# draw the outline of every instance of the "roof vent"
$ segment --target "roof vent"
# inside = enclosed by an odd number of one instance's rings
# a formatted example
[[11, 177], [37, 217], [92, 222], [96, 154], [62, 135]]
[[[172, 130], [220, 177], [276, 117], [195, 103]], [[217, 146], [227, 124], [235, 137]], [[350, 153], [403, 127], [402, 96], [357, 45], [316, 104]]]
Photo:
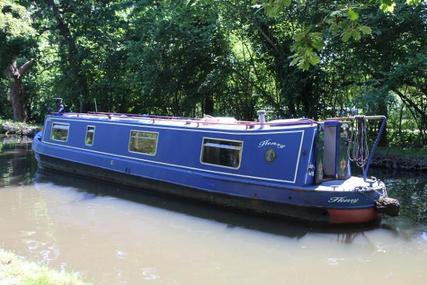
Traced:
[[265, 110], [258, 110], [257, 112], [258, 116], [258, 120], [260, 124], [260, 127], [263, 128], [265, 124], [266, 120], [265, 118], [266, 112]]

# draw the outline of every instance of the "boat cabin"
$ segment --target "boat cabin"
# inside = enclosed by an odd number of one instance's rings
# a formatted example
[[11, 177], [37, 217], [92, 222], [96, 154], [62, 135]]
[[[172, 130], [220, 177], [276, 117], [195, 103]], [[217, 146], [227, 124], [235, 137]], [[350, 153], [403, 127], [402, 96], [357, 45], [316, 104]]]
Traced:
[[[100, 114], [80, 114], [68, 113], [63, 115], [53, 115], [46, 118], [42, 139], [44, 143], [57, 147], [59, 151], [63, 148], [72, 149], [76, 155], [83, 153], [95, 154], [101, 157], [113, 157], [119, 161], [124, 160], [139, 161], [144, 163], [155, 164], [159, 167], [171, 167], [186, 171], [197, 171], [228, 176], [232, 178], [252, 179], [270, 182], [298, 185], [310, 185], [333, 179], [347, 179], [350, 175], [350, 169], [345, 150], [345, 137], [339, 121], [332, 121], [321, 124], [308, 119], [277, 120], [269, 123], [259, 124], [252, 122], [239, 122], [232, 118], [210, 118], [196, 119]], [[125, 168], [130, 172], [138, 173], [139, 169]], [[113, 168], [120, 168], [119, 164]]]

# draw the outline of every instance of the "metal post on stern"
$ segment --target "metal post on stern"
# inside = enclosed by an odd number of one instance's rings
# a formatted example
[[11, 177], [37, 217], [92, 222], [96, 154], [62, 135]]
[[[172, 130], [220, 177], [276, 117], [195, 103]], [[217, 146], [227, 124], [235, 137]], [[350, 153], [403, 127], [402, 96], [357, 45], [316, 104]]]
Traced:
[[[364, 180], [366, 181], [368, 174], [369, 168], [372, 162], [373, 157], [380, 140], [382, 134], [386, 125], [387, 119], [387, 117], [383, 115], [379, 115], [369, 116], [358, 115], [358, 116], [345, 117], [341, 117], [329, 118], [328, 120], [350, 121], [361, 120], [381, 120], [381, 124], [376, 137], [371, 147], [371, 148], [370, 152], [368, 149], [368, 155], [366, 159], [362, 165], [358, 165], [361, 167]], [[367, 140], [367, 137], [365, 137], [362, 139]], [[354, 141], [349, 143], [354, 144]], [[357, 136], [361, 134], [356, 134]], [[366, 132], [365, 131], [365, 136], [366, 136]]]
[[388, 119], [384, 116], [371, 116], [378, 120], [381, 119], [381, 125], [376, 138], [371, 148], [371, 150], [368, 157], [368, 160], [365, 166], [362, 170], [363, 172], [363, 177], [365, 181], [367, 178], [368, 173], [370, 165], [372, 161], [373, 156], [379, 143], [380, 139], [385, 127], [387, 120]]

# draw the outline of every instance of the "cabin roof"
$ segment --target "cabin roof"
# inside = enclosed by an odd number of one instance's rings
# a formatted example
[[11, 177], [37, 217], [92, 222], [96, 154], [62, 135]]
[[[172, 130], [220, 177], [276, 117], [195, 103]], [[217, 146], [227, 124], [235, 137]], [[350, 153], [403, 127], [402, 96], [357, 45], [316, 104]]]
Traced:
[[54, 115], [59, 117], [72, 119], [75, 118], [87, 120], [112, 121], [117, 122], [130, 123], [153, 124], [163, 126], [171, 126], [195, 128], [204, 128], [226, 130], [267, 130], [282, 129], [309, 127], [317, 124], [317, 122], [313, 120], [304, 118], [292, 119], [284, 119], [269, 121], [262, 123], [255, 121], [239, 121], [231, 117], [218, 117], [206, 116], [202, 118], [168, 117], [168, 116], [141, 115], [112, 113], [65, 113]]

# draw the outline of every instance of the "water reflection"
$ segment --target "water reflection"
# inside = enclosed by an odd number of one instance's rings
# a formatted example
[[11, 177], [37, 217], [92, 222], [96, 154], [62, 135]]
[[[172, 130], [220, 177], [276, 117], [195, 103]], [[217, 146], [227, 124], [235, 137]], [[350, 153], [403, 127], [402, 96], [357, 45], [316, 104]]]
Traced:
[[426, 177], [416, 176], [376, 175], [384, 178], [391, 193], [401, 199], [404, 209], [402, 217], [384, 219], [380, 224], [366, 227], [327, 228], [227, 211], [211, 206], [93, 180], [55, 173], [37, 171], [31, 154], [24, 145], [4, 148], [0, 155], [0, 218], [1, 246], [33, 260], [61, 269], [78, 271], [86, 278], [96, 284], [204, 284], [353, 284], [386, 282], [396, 284], [424, 284], [427, 277], [425, 270], [427, 255], [427, 232], [425, 206], [425, 193]]
[[413, 221], [419, 223], [427, 223], [427, 174], [420, 172], [404, 172], [395, 170], [373, 169], [372, 168], [371, 175], [381, 178], [386, 184], [389, 195], [398, 199], [401, 205], [401, 216], [408, 218]]
[[415, 227], [413, 222], [420, 223], [427, 221], [427, 176], [414, 173], [400, 173], [374, 169], [371, 174], [383, 178], [388, 187], [389, 194], [399, 199], [402, 205], [401, 217], [397, 219], [385, 218], [380, 225], [354, 226], [335, 228], [319, 226], [291, 221], [286, 221], [262, 217], [248, 213], [235, 212], [218, 208], [210, 205], [179, 198], [173, 198], [164, 195], [98, 181], [49, 171], [38, 170], [31, 149], [30, 140], [26, 138], [4, 137], [1, 140], [0, 156], [1, 157], [0, 170], [1, 178], [0, 187], [15, 185], [26, 185], [34, 183], [51, 183], [66, 187], [73, 187], [75, 191], [82, 193], [76, 203], [106, 196], [131, 201], [188, 215], [215, 221], [226, 224], [228, 228], [239, 227], [281, 235], [300, 238], [309, 232], [332, 233], [338, 233], [338, 242], [350, 243], [359, 235], [365, 231], [380, 227], [391, 231], [408, 239]]
[[236, 211], [220, 208], [216, 206], [186, 199], [178, 197], [174, 197], [144, 190], [137, 189], [120, 185], [108, 184], [104, 182], [82, 177], [75, 177], [65, 174], [44, 170], [39, 170], [36, 175], [35, 183], [53, 183], [58, 186], [73, 187], [76, 191], [80, 193], [79, 197], [74, 203], [86, 201], [94, 199], [98, 197], [108, 197], [116, 199], [125, 200], [173, 212], [217, 222], [224, 224], [228, 229], [238, 228], [249, 229], [284, 236], [295, 238], [300, 238], [309, 233], [317, 232], [320, 233], [338, 233], [343, 237], [338, 240], [348, 243], [361, 232], [373, 229], [378, 228], [377, 224], [355, 226], [355, 225], [335, 227], [329, 227], [297, 221], [278, 219], [271, 217], [266, 217], [246, 212]]
[[6, 137], [0, 137], [0, 187], [19, 184], [29, 184], [32, 180], [37, 167], [31, 151], [31, 142], [28, 138]]

